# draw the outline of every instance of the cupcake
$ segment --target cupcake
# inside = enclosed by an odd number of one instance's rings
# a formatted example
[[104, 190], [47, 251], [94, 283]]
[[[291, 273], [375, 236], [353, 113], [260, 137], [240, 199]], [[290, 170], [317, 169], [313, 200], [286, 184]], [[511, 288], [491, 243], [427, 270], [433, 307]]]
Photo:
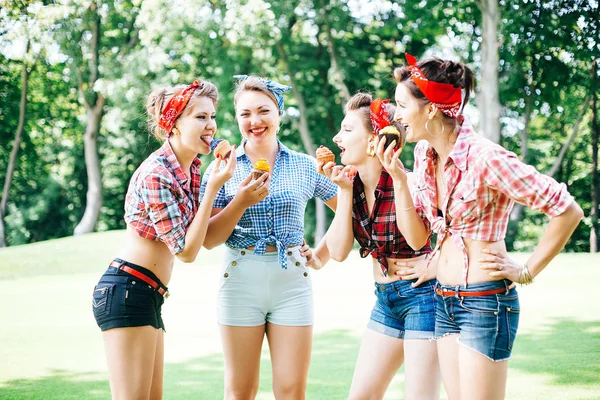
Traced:
[[228, 141], [226, 140], [220, 139], [216, 139], [211, 142], [211, 150], [212, 150], [215, 157], [219, 156], [222, 160], [225, 160], [230, 156], [231, 152], [231, 147]]
[[316, 150], [316, 155], [318, 170], [318, 172], [322, 174], [323, 172], [323, 167], [326, 163], [331, 162], [335, 162], [335, 154], [326, 147], [322, 145]]
[[390, 125], [385, 127], [380, 130], [378, 135], [380, 139], [384, 136], [386, 139], [385, 144], [386, 148], [392, 141], [396, 140], [395, 148], [403, 147], [404, 143], [403, 139], [405, 135], [400, 133], [396, 126]]
[[252, 172], [253, 176], [253, 179], [256, 180], [266, 173], [270, 173], [270, 167], [269, 163], [266, 159], [262, 158], [260, 158], [254, 163], [254, 168]]

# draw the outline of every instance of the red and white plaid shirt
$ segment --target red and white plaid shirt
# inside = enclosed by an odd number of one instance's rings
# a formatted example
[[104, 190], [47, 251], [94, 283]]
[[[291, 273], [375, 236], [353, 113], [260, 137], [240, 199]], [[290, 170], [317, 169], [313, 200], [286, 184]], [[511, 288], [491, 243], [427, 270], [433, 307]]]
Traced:
[[173, 255], [182, 251], [185, 246], [185, 237], [187, 229], [197, 211], [199, 200], [201, 179], [200, 170], [201, 162], [198, 157], [194, 158], [190, 168], [191, 182], [186, 175], [167, 140], [161, 148], [151, 154], [137, 169], [131, 179], [125, 201], [125, 221], [130, 226], [142, 237], [151, 240], [159, 240], [165, 243]]
[[[509, 216], [515, 201], [554, 217], [563, 213], [573, 201], [573, 197], [569, 194], [565, 185], [539, 172], [532, 166], [522, 163], [514, 153], [475, 133], [469, 123], [465, 120], [444, 168], [444, 177], [447, 184], [445, 197], [441, 205], [437, 205], [436, 168], [439, 155], [427, 141], [422, 141], [417, 144], [414, 151], [414, 173], [416, 182], [413, 197], [424, 209], [425, 214], [431, 224], [431, 229], [438, 234], [436, 251], [448, 234], [463, 252], [464, 264], [463, 275], [466, 287], [469, 261], [467, 252], [462, 238], [484, 241], [499, 241], [505, 238]], [[442, 217], [438, 213], [438, 207], [441, 212]]]

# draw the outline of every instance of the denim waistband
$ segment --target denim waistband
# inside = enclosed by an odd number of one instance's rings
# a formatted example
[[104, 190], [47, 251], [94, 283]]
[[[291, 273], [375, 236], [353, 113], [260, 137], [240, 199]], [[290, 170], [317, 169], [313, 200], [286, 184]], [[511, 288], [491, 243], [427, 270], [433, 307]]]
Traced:
[[[392, 292], [408, 288], [412, 288], [412, 284], [418, 280], [416, 278], [412, 280], [398, 280], [393, 282], [387, 283], [380, 283], [374, 282], [377, 291], [386, 292]], [[437, 280], [433, 279], [422, 283], [419, 287], [428, 285], [433, 286]]]
[[463, 284], [457, 285], [445, 285], [438, 282], [436, 283], [436, 287], [441, 289], [450, 290], [458, 292], [476, 292], [495, 289], [504, 287], [507, 293], [508, 293], [513, 282], [509, 280], [505, 279], [503, 280], [493, 281], [476, 283], [468, 284], [466, 288]]
[[[116, 257], [113, 261], [118, 263], [129, 267], [139, 272], [155, 281], [158, 285], [168, 291], [168, 289], [153, 272], [139, 265], [125, 261]], [[117, 269], [116, 267], [109, 267], [106, 272], [114, 275], [123, 274], [129, 275], [135, 277], [135, 276], [125, 271]]]

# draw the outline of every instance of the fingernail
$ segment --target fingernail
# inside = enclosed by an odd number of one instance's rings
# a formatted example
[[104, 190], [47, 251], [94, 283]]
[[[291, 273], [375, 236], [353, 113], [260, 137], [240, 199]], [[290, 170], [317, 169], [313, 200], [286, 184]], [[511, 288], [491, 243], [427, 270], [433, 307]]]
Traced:
[[480, 258], [479, 260], [478, 258], [478, 262], [483, 262], [484, 260]]

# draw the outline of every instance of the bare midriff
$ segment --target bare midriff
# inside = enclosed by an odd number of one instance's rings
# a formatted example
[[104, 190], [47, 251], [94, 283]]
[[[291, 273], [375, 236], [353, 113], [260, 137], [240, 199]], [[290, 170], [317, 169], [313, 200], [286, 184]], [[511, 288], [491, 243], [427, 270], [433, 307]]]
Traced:
[[[449, 234], [441, 245], [438, 266], [437, 278], [440, 283], [446, 285], [464, 285], [464, 262], [463, 251], [456, 244], [453, 240]], [[464, 238], [463, 239], [467, 251], [469, 262], [467, 284], [486, 282], [505, 279], [501, 277], [493, 277], [488, 274], [493, 270], [485, 270], [480, 268], [481, 264], [478, 260], [489, 255], [481, 251], [484, 249], [497, 250], [506, 253], [506, 248], [504, 240], [497, 241], [493, 242], [489, 241], [481, 241]]]
[[376, 258], [372, 258], [373, 264], [373, 277], [376, 282], [381, 284], [385, 284], [401, 280], [401, 277], [394, 273], [401, 268], [405, 268], [401, 265], [396, 265], [395, 262], [420, 261], [425, 262], [426, 255], [422, 255], [417, 257], [411, 258], [386, 258], [388, 265], [388, 271], [387, 276], [384, 276], [379, 262]]
[[126, 231], [126, 238], [124, 246], [118, 253], [117, 257], [123, 260], [143, 267], [149, 270], [155, 274], [165, 286], [168, 286], [171, 276], [173, 267], [174, 257], [164, 243], [160, 241], [154, 241], [140, 237], [132, 228], [128, 227]]

